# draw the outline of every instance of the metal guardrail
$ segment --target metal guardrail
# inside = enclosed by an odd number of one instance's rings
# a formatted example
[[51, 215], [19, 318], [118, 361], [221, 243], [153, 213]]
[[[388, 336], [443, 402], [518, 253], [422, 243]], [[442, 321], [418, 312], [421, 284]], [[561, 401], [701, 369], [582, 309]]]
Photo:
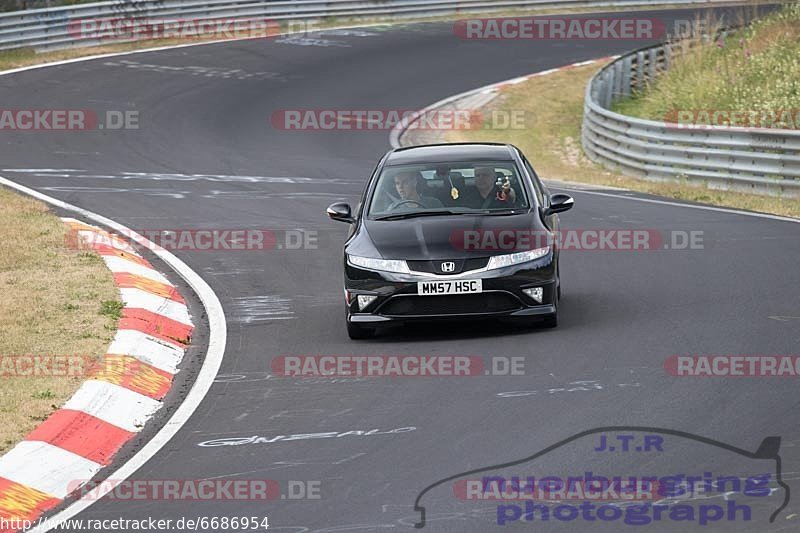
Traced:
[[70, 23], [90, 19], [133, 19], [150, 18], [163, 20], [174, 19], [191, 20], [264, 18], [276, 21], [289, 20], [297, 21], [342, 18], [398, 18], [482, 12], [493, 10], [523, 8], [528, 10], [560, 8], [593, 7], [637, 7], [669, 4], [692, 5], [728, 4], [731, 0], [458, 0], [306, 0], [284, 1], [262, 0], [120, 0], [52, 8], [18, 11], [0, 14], [0, 50], [31, 47], [39, 51], [107, 44], [108, 41], [85, 38], [70, 31]]
[[680, 41], [641, 49], [623, 56], [601, 69], [590, 81], [586, 88], [582, 132], [583, 149], [589, 158], [607, 167], [631, 176], [660, 181], [672, 181], [683, 179], [712, 188], [790, 197], [800, 197], [800, 130], [757, 128], [738, 128], [722, 126], [697, 126], [639, 119], [614, 112], [609, 109], [613, 102], [630, 95], [634, 90], [642, 88], [669, 67], [670, 60], [685, 52], [689, 41]]

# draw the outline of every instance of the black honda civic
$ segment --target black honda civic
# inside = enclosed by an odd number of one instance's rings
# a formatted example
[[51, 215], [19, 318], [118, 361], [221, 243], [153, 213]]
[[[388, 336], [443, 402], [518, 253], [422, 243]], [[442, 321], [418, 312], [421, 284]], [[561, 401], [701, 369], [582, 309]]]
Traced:
[[572, 208], [573, 198], [563, 194], [550, 194], [520, 150], [511, 145], [485, 143], [428, 145], [392, 150], [380, 160], [355, 211], [346, 203], [335, 203], [326, 210], [331, 219], [352, 224], [344, 249], [344, 294], [348, 335], [353, 339], [370, 337], [379, 327], [421, 320], [462, 319], [491, 317], [520, 319], [549, 327], [557, 326], [560, 289], [557, 214]]

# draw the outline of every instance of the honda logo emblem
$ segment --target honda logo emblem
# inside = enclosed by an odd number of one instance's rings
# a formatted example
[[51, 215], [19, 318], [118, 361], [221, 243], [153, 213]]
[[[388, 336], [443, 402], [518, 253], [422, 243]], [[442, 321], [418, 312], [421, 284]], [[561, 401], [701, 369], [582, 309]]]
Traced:
[[455, 270], [455, 263], [453, 262], [444, 262], [442, 263], [441, 264], [441, 268], [442, 272], [448, 273], [456, 271]]

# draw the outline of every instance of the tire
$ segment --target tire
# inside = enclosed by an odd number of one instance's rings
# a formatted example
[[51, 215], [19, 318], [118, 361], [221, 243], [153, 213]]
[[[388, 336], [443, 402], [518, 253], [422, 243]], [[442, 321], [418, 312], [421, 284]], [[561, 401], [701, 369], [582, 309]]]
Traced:
[[359, 340], [368, 339], [373, 337], [375, 332], [374, 329], [369, 328], [365, 328], [357, 324], [354, 324], [347, 320], [347, 330], [349, 338], [353, 340]]

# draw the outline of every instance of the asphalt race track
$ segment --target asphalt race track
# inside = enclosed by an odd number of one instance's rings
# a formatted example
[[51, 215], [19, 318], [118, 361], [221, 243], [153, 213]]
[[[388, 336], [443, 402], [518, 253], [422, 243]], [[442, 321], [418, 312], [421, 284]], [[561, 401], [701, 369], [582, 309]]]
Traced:
[[[550, 331], [500, 324], [408, 327], [360, 343], [348, 340], [343, 319], [341, 252], [347, 226], [327, 220], [325, 206], [342, 199], [355, 205], [368, 175], [388, 146], [388, 131], [284, 131], [271, 127], [270, 116], [278, 109], [417, 109], [456, 93], [513, 77], [617, 53], [648, 44], [640, 41], [464, 41], [454, 37], [451, 23], [323, 32], [313, 38], [241, 41], [100, 59], [0, 77], [0, 95], [5, 109], [102, 109], [139, 111], [139, 130], [0, 133], [0, 175], [115, 220], [133, 229], [228, 228], [317, 231], [317, 247], [268, 251], [179, 251], [175, 253], [210, 283], [222, 302], [229, 326], [227, 351], [217, 382], [185, 428], [135, 476], [139, 479], [266, 479], [319, 481], [320, 499], [216, 502], [100, 501], [78, 518], [144, 518], [269, 516], [270, 530], [292, 532], [409, 530], [420, 518], [413, 505], [420, 491], [437, 481], [473, 469], [521, 459], [580, 432], [606, 426], [644, 426], [689, 432], [753, 452], [767, 436], [781, 436], [782, 475], [796, 495], [800, 489], [800, 418], [796, 378], [673, 378], [663, 367], [672, 354], [800, 354], [800, 225], [791, 222], [648, 201], [629, 192], [570, 190], [577, 206], [560, 217], [564, 227], [703, 232], [703, 249], [633, 252], [563, 251], [561, 261], [563, 292], [560, 327]], [[434, 378], [293, 379], [271, 375], [272, 358], [292, 354], [466, 355], [524, 357], [525, 375]], [[537, 460], [538, 469], [565, 476], [607, 466], [621, 472], [658, 467], [652, 453], [601, 454], [592, 440], [566, 445]], [[428, 531], [491, 531], [497, 528], [493, 509], [477, 511], [443, 488], [425, 495]], [[686, 471], [701, 472], [713, 462], [715, 471], [731, 475], [750, 470], [749, 458], [684, 439], [667, 440]], [[797, 528], [798, 499], [791, 501], [774, 522], [717, 521], [703, 530], [772, 531]], [[620, 522], [550, 522], [538, 529], [620, 531]], [[649, 12], [642, 16], [693, 19], [694, 11]], [[690, 526], [666, 522], [646, 527], [656, 531], [686, 531]], [[210, 441], [255, 437], [233, 446], [199, 446]], [[331, 438], [274, 438], [322, 432], [337, 433]], [[504, 527], [531, 530], [535, 523], [518, 521]]]

